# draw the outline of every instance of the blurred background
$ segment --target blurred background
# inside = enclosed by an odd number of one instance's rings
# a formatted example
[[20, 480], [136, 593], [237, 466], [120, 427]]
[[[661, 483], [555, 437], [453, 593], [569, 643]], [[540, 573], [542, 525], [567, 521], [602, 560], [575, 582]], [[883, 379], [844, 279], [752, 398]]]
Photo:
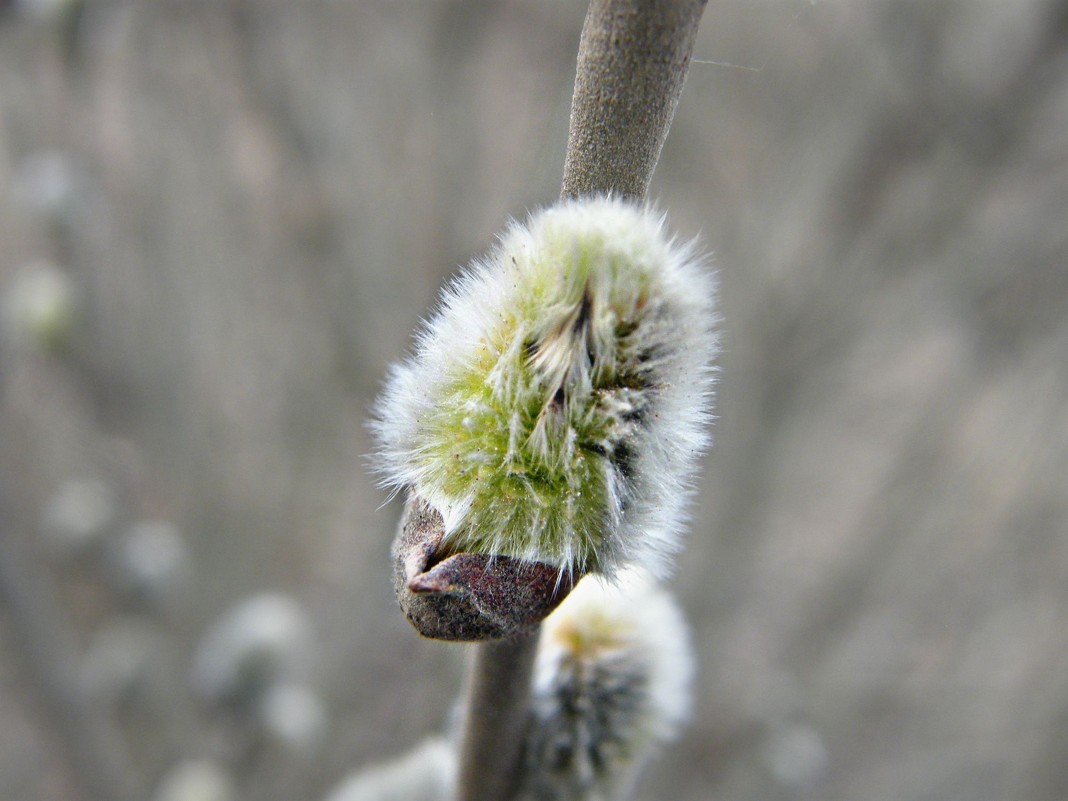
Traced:
[[[8, 0], [0, 10], [0, 799], [22, 801], [321, 799], [353, 769], [401, 754], [446, 721], [463, 678], [463, 647], [420, 640], [394, 606], [387, 553], [399, 510], [369, 478], [367, 412], [389, 363], [401, 357], [446, 276], [489, 246], [506, 220], [553, 200], [560, 186], [578, 38], [585, 9], [581, 0], [378, 2], [347, 0]], [[677, 231], [715, 251], [724, 320], [717, 421], [687, 551], [673, 583], [691, 624], [700, 667], [691, 728], [646, 774], [639, 799], [1064, 801], [1068, 794], [1068, 5], [1063, 0], [713, 0], [706, 11], [690, 75], [651, 192]]]

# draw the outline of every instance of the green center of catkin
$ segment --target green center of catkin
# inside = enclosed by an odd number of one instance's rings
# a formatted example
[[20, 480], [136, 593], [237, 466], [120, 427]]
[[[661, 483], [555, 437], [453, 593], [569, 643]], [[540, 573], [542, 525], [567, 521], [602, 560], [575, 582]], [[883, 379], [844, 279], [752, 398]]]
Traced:
[[[516, 269], [516, 304], [487, 335], [475, 354], [459, 364], [445, 386], [440, 403], [424, 422], [429, 444], [425, 464], [437, 470], [423, 478], [450, 499], [469, 499], [469, 509], [452, 537], [455, 549], [535, 559], [566, 567], [595, 570], [611, 521], [608, 481], [613, 466], [610, 460], [621, 425], [612, 403], [605, 402], [612, 392], [633, 389], [633, 372], [625, 362], [649, 280], [619, 282], [613, 273], [627, 267], [590, 242], [552, 259], [550, 269]], [[551, 371], [539, 366], [538, 351], [551, 346], [583, 363], [583, 369], [569, 370], [556, 358]], [[557, 342], [553, 337], [575, 337], [575, 341]], [[611, 291], [622, 283], [627, 293]]]

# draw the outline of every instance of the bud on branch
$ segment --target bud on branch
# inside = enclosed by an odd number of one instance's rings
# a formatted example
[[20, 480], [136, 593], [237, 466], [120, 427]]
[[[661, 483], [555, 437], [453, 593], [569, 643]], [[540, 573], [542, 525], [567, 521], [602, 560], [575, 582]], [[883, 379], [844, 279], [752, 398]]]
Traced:
[[534, 215], [526, 226], [513, 225], [487, 260], [477, 262], [447, 289], [441, 311], [424, 327], [414, 356], [394, 370], [378, 405], [379, 464], [387, 484], [410, 494], [395, 552], [398, 590], [407, 615], [425, 635], [448, 639], [481, 639], [507, 636], [531, 627], [554, 607], [574, 580], [588, 572], [612, 573], [623, 564], [639, 564], [663, 576], [680, 544], [683, 515], [697, 459], [706, 446], [715, 341], [711, 282], [690, 245], [680, 245], [664, 234], [662, 218], [646, 208], [612, 199], [595, 198], [565, 202]]

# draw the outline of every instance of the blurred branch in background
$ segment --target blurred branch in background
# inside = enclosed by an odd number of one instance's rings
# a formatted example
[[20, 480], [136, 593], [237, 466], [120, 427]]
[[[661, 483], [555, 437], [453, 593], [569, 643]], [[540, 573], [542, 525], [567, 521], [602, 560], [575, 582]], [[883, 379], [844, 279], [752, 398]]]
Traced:
[[62, 747], [77, 775], [69, 778], [75, 783], [74, 796], [99, 801], [131, 801], [142, 796], [137, 785], [138, 778], [119, 732], [105, 710], [94, 708], [79, 684], [79, 652], [52, 585], [52, 579], [29, 557], [21, 552], [22, 545], [14, 533], [14, 527], [0, 498], [0, 598], [17, 637], [16, 644], [22, 658], [22, 666], [34, 683], [34, 700], [47, 711]]
[[[4, 536], [52, 586], [71, 641], [67, 657], [96, 672], [110, 651], [139, 678], [104, 713], [146, 783], [170, 798], [189, 785], [259, 800], [323, 797], [354, 766], [397, 754], [447, 719], [463, 665], [453, 650], [413, 639], [381, 574], [396, 516], [366, 478], [364, 417], [386, 364], [398, 358], [442, 279], [488, 244], [500, 221], [557, 196], [584, 2], [135, 3], [85, 0], [73, 19], [26, 0], [0, 10], [0, 293], [5, 311], [0, 364], [0, 493], [8, 505]], [[716, 438], [678, 586], [699, 647], [698, 703], [688, 737], [646, 777], [646, 797], [898, 801], [905, 798], [1060, 801], [1068, 794], [1068, 567], [1068, 366], [1067, 9], [1059, 0], [720, 3], [712, 4], [650, 195], [717, 252], [726, 333]], [[264, 629], [269, 646], [312, 641], [312, 664], [285, 668], [270, 716], [191, 688], [193, 656], [220, 618], [265, 594], [286, 596], [312, 631], [288, 640], [283, 627]], [[26, 670], [11, 599], [0, 605], [0, 798], [67, 799], [77, 775]], [[189, 570], [162, 605], [116, 578], [131, 526], [168, 520], [183, 539]], [[109, 487], [116, 513], [95, 547], [68, 555], [49, 534], [48, 507], [70, 484]], [[263, 721], [300, 719], [310, 737], [285, 738]], [[157, 531], [153, 553], [182, 551]]]

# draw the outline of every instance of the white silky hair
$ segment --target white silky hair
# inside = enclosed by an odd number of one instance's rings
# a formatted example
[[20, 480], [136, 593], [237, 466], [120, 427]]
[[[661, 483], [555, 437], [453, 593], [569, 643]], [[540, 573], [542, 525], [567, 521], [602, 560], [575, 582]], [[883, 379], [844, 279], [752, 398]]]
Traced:
[[410, 752], [393, 760], [370, 766], [345, 778], [326, 796], [325, 801], [449, 801], [458, 770], [456, 749], [444, 737], [432, 737], [422, 742]]
[[593, 576], [585, 577], [555, 612], [545, 621], [537, 656], [532, 695], [532, 721], [526, 748], [527, 758], [523, 801], [617, 801], [629, 795], [642, 769], [664, 744], [674, 738], [691, 714], [694, 662], [688, 628], [673, 598], [646, 570], [627, 568], [613, 581]]
[[[610, 573], [624, 564], [643, 564], [658, 575], [666, 574], [679, 547], [698, 459], [707, 447], [717, 338], [713, 280], [694, 244], [679, 243], [665, 233], [664, 217], [653, 209], [611, 198], [566, 201], [531, 215], [526, 224], [512, 223], [487, 258], [475, 261], [445, 288], [439, 308], [417, 335], [413, 356], [393, 368], [376, 406], [373, 426], [379, 442], [376, 466], [386, 487], [412, 491], [440, 511], [454, 548], [476, 547], [581, 572], [590, 568]], [[548, 501], [531, 482], [517, 500], [493, 498], [493, 490], [473, 481], [461, 491], [446, 486], [458, 468], [442, 454], [461, 459], [459, 467], [507, 470], [520, 456], [567, 477]], [[579, 514], [581, 504], [600, 502], [597, 528], [576, 526], [554, 539], [544, 535], [551, 515]], [[492, 417], [496, 424], [485, 432], [487, 448], [451, 449], [453, 430], [480, 435], [477, 421]], [[489, 410], [483, 395], [456, 393], [457, 375], [482, 375], [476, 384], [501, 402]], [[578, 475], [592, 463], [603, 491], [593, 500], [584, 500]], [[612, 420], [605, 434], [592, 437], [583, 420]], [[608, 376], [627, 369], [632, 380], [613, 384]], [[527, 427], [523, 418], [532, 404], [542, 410]], [[618, 333], [623, 318], [631, 321], [625, 341]], [[500, 514], [486, 513], [475, 521], [473, 509], [489, 509]], [[517, 506], [526, 517], [511, 516]]]

